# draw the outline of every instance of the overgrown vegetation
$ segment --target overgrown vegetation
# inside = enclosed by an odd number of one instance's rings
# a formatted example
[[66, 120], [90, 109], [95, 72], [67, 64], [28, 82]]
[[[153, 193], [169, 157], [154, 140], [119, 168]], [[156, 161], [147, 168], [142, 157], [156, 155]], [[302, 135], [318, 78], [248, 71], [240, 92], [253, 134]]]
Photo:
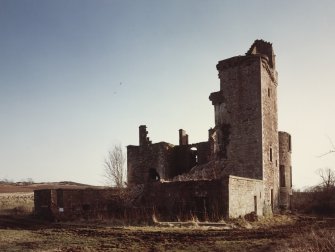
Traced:
[[281, 248], [280, 251], [297, 252], [326, 252], [335, 251], [335, 235], [334, 230], [315, 229], [311, 229], [310, 232], [305, 232], [296, 236], [290, 240], [286, 241]]
[[302, 192], [298, 191], [293, 192], [292, 208], [302, 213], [313, 214], [328, 216], [335, 216], [335, 174], [334, 170], [328, 168], [326, 169], [319, 170], [320, 177], [322, 181], [319, 185], [309, 188]]

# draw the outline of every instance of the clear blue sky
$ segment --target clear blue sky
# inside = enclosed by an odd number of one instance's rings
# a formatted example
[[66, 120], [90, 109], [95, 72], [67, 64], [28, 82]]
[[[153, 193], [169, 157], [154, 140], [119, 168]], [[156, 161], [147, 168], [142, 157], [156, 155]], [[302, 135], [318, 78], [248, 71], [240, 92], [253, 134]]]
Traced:
[[245, 53], [255, 39], [261, 38], [272, 43], [277, 57], [277, 69], [279, 73], [279, 129], [292, 133], [293, 149], [293, 183], [297, 188], [318, 183], [317, 169], [324, 167], [335, 168], [335, 154], [320, 158], [316, 157], [331, 148], [327, 135], [335, 141], [335, 85], [333, 76], [335, 65], [334, 1], [260, 1], [214, 1], [178, 0], [174, 1], [52, 0], [0, 0], [0, 178], [17, 180], [31, 178], [35, 181], [52, 181], [69, 180], [93, 184], [103, 184], [103, 160], [109, 148], [118, 142], [123, 145], [138, 144], [138, 125], [146, 124], [153, 142], [166, 141], [177, 145], [179, 128], [187, 130], [191, 142], [206, 141], [209, 127], [214, 126], [214, 112], [208, 97], [211, 92], [219, 90], [219, 82], [215, 65], [220, 60]]

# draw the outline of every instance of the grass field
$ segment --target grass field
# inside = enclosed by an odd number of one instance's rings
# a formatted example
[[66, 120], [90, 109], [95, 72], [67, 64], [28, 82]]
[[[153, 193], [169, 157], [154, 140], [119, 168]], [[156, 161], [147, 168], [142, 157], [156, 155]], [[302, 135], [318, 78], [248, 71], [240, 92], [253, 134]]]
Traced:
[[216, 226], [201, 226], [196, 222], [188, 227], [126, 226], [115, 227], [106, 222], [101, 222], [51, 223], [39, 221], [25, 215], [11, 216], [0, 216], [0, 251], [200, 251], [320, 251], [335, 251], [335, 220], [331, 219], [323, 220], [312, 218], [300, 218], [293, 216], [277, 216], [272, 219], [264, 219], [258, 222], [250, 223], [240, 220], [236, 220], [226, 225]]
[[0, 193], [0, 214], [5, 214], [9, 215], [16, 214], [27, 214], [32, 213], [34, 204], [33, 193], [34, 192], [17, 192], [15, 193]]
[[[225, 251], [223, 250], [232, 251], [257, 251], [268, 248], [272, 243], [272, 239], [268, 236], [255, 239], [254, 236], [260, 236], [259, 232], [254, 232], [247, 234], [242, 231], [236, 232], [231, 232], [220, 230], [208, 230], [184, 228], [166, 228], [144, 227], [124, 227], [120, 228], [112, 227], [76, 225], [63, 225], [56, 227], [48, 227], [31, 230], [24, 229], [22, 230], [16, 229], [0, 230], [0, 251], [26, 251], [30, 250], [39, 251], [109, 251], [113, 250], [118, 251]], [[246, 238], [241, 240], [241, 235]]]
[[185, 225], [166, 223], [158, 223], [152, 226], [116, 226], [110, 222], [84, 221], [79, 222], [55, 223], [46, 222], [36, 219], [31, 215], [33, 207], [33, 192], [14, 192], [12, 193], [0, 193], [0, 251], [123, 251], [255, 251], [335, 251], [335, 219], [323, 219], [311, 217], [292, 215], [278, 215], [271, 218], [264, 218], [255, 222], [251, 222], [241, 219], [218, 223], [202, 223], [191, 221]]

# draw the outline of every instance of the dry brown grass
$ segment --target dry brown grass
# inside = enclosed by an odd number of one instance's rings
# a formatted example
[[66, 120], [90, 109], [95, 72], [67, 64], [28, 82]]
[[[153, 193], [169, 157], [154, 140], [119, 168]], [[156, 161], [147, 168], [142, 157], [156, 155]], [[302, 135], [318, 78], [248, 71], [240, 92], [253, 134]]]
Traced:
[[280, 250], [280, 251], [311, 252], [331, 252], [335, 251], [335, 232], [333, 228], [333, 230], [321, 229], [311, 229], [310, 231], [299, 234], [290, 240], [286, 241]]
[[[213, 223], [213, 227], [208, 227], [211, 223], [194, 221], [188, 221], [188, 225], [158, 226], [121, 226], [117, 227], [107, 222], [100, 223], [96, 221], [88, 222], [44, 223], [21, 216], [0, 218], [0, 251], [198, 251], [307, 251], [334, 251], [334, 231], [333, 226], [334, 220], [321, 220], [314, 218], [300, 218], [293, 216], [283, 216], [277, 215], [272, 218], [266, 218], [250, 223], [242, 219]], [[245, 228], [246, 223], [251, 226]], [[226, 225], [231, 227], [226, 230]]]
[[34, 204], [34, 196], [32, 192], [17, 192], [15, 193], [0, 193], [0, 214], [8, 214], [12, 215], [12, 214], [16, 215], [23, 214], [31, 214], [33, 210]]
[[206, 230], [194, 228], [173, 228], [147, 227], [117, 227], [119, 228], [105, 226], [75, 225], [58, 224], [57, 226], [48, 226], [38, 229], [27, 230], [19, 229], [0, 229], [0, 251], [199, 251], [257, 251], [260, 249], [265, 249], [271, 244], [272, 240], [264, 232], [255, 240], [255, 234], [239, 230], [231, 230], [227, 231], [217, 230]]

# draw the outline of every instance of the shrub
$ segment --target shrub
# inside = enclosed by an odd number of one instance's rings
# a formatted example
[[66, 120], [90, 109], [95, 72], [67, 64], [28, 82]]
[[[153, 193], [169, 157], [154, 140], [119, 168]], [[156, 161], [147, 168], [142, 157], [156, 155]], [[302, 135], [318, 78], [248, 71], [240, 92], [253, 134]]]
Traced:
[[335, 187], [314, 187], [302, 192], [293, 192], [292, 208], [297, 211], [303, 213], [320, 215], [327, 216], [331, 216], [335, 214]]
[[335, 251], [335, 234], [332, 230], [317, 229], [313, 229], [309, 232], [305, 232], [297, 236], [290, 240], [283, 246], [282, 245], [281, 251], [285, 251], [308, 252], [318, 252]]

